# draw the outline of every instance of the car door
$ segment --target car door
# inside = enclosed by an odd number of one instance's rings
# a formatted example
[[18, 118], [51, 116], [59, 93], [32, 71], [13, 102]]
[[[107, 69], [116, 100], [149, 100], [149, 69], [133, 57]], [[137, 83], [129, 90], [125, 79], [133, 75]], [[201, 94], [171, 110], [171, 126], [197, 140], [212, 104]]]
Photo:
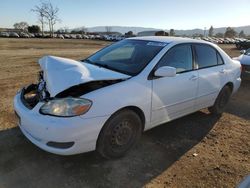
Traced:
[[211, 106], [212, 106], [221, 89], [224, 85], [226, 81], [226, 71], [224, 62], [221, 56], [217, 50], [211, 46], [206, 44], [196, 44], [194, 45], [195, 53], [195, 60], [198, 71], [199, 78], [198, 85], [198, 89], [197, 98], [195, 104], [195, 109], [197, 110]]
[[160, 67], [165, 66], [170, 66], [176, 68], [176, 76], [170, 77], [152, 78], [152, 105], [151, 122], [153, 126], [171, 120], [189, 113], [193, 112], [194, 108], [194, 104], [197, 91], [198, 81], [198, 74], [197, 70], [194, 70], [193, 57], [192, 48], [190, 44], [182, 44], [173, 47], [163, 56], [155, 68], [155, 70]]

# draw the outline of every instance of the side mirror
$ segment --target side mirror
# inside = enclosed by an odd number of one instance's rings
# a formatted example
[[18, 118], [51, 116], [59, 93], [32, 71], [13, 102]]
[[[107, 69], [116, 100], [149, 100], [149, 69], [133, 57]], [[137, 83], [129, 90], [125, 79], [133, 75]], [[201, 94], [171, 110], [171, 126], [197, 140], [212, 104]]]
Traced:
[[176, 68], [168, 66], [164, 66], [159, 68], [154, 72], [154, 76], [161, 77], [175, 77], [176, 75]]
[[245, 54], [246, 52], [246, 50], [241, 50], [240, 52], [241, 54]]

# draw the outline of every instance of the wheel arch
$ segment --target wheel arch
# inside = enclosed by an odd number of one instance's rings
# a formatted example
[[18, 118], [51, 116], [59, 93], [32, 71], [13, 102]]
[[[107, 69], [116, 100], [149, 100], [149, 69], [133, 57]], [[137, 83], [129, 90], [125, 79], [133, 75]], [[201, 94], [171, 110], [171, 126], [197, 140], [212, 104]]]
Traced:
[[107, 122], [114, 116], [124, 110], [130, 110], [134, 112], [138, 115], [142, 122], [142, 132], [143, 132], [145, 128], [145, 124], [146, 118], [145, 120], [145, 115], [142, 109], [136, 106], [125, 106], [127, 107], [123, 107], [113, 113], [105, 122], [98, 135], [96, 142], [96, 149], [99, 141], [99, 139], [100, 135], [104, 128]]
[[225, 84], [223, 88], [226, 86], [228, 86], [230, 89], [232, 93], [234, 88], [233, 82], [229, 82]]
[[130, 110], [136, 113], [140, 118], [142, 122], [143, 127], [142, 128], [143, 132], [144, 131], [145, 125], [145, 120], [146, 122], [145, 115], [142, 109], [136, 106], [125, 106], [127, 107], [123, 107], [118, 110], [111, 115], [105, 123], [112, 117], [118, 113], [119, 113], [124, 110]]

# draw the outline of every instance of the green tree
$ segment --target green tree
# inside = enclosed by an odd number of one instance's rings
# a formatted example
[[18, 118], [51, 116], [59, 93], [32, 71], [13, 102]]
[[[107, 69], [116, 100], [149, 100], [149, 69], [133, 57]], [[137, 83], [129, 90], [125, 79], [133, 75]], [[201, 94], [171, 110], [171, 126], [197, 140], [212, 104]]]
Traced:
[[228, 26], [224, 35], [224, 37], [231, 38], [235, 37], [237, 34], [237, 33], [233, 28], [229, 27]]
[[170, 36], [174, 36], [175, 34], [175, 33], [174, 29], [170, 29], [170, 33], [169, 34]]
[[239, 37], [243, 38], [247, 37], [246, 36], [243, 30], [241, 30], [239, 34]]
[[163, 31], [157, 31], [155, 34], [155, 36], [168, 36], [170, 35], [166, 32], [162, 30]]
[[125, 34], [126, 37], [130, 37], [134, 36], [134, 35], [132, 31], [129, 31], [126, 33]]
[[215, 36], [219, 38], [223, 38], [224, 36], [224, 34], [222, 33], [216, 33], [216, 35]]
[[209, 34], [208, 32], [209, 37], [212, 37], [214, 33], [214, 29], [212, 25], [209, 30]]
[[39, 26], [37, 25], [33, 25], [28, 27], [28, 32], [31, 33], [39, 33], [41, 30]]

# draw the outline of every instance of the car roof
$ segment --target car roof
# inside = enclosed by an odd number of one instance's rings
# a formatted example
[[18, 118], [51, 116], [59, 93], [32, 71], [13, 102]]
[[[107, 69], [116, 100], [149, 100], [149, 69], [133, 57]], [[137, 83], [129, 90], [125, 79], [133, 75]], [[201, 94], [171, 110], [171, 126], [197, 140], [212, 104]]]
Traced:
[[210, 44], [212, 43], [201, 40], [188, 38], [178, 37], [159, 36], [145, 36], [143, 37], [138, 37], [128, 38], [131, 40], [137, 40], [152, 41], [156, 42], [173, 43], [183, 43], [181, 42], [190, 43], [188, 42], [193, 43], [199, 43]]

